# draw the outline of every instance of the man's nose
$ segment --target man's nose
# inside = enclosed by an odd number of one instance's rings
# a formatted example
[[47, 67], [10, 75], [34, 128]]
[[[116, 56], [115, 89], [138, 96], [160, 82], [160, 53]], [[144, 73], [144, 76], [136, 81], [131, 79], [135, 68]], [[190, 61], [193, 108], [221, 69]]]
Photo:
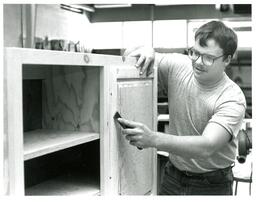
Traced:
[[199, 58], [194, 62], [197, 64], [203, 65], [201, 64], [203, 64], [202, 57], [203, 56], [199, 56]]

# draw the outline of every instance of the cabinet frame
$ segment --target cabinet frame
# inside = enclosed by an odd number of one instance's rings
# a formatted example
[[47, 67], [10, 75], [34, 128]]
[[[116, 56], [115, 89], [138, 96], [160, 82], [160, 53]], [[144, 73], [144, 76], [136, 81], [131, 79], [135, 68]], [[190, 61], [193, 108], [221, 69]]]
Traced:
[[[5, 120], [4, 125], [6, 142], [4, 146], [6, 151], [3, 158], [8, 162], [4, 167], [4, 192], [10, 195], [24, 195], [24, 168], [23, 139], [22, 84], [23, 75], [22, 74], [22, 64], [45, 65], [93, 66], [100, 67], [100, 195], [118, 195], [118, 181], [117, 154], [117, 143], [112, 136], [116, 134], [113, 131], [114, 123], [113, 116], [117, 108], [116, 98], [117, 78], [124, 78], [145, 79], [146, 75], [139, 75], [139, 70], [134, 67], [136, 58], [126, 57], [124, 62], [122, 57], [118, 56], [110, 56], [85, 53], [79, 53], [56, 51], [28, 49], [14, 48], [5, 48], [4, 53], [4, 86]], [[152, 79], [153, 85], [153, 122], [153, 130], [157, 131], [157, 79], [155, 68], [153, 74], [146, 78]], [[152, 174], [153, 182], [151, 194], [156, 194], [156, 179], [157, 175], [156, 166], [156, 150], [152, 148], [153, 168]], [[25, 75], [25, 79], [31, 77], [35, 78], [39, 75]]]

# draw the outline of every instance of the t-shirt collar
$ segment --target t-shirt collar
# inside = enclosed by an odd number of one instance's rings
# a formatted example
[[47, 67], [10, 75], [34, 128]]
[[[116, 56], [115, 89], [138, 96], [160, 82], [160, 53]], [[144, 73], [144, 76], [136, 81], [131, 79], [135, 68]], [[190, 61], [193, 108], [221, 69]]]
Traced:
[[226, 81], [227, 77], [226, 73], [224, 71], [224, 74], [222, 78], [217, 82], [213, 84], [209, 85], [203, 85], [197, 81], [197, 80], [194, 76], [193, 79], [194, 77], [194, 82], [199, 88], [203, 90], [207, 90], [207, 91], [216, 89], [220, 86], [222, 86], [222, 84]]

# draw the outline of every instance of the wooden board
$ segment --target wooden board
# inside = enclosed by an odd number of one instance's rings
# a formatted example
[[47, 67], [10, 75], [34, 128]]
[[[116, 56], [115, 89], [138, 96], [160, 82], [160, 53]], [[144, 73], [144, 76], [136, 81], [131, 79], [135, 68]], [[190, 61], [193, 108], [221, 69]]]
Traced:
[[99, 179], [96, 179], [87, 174], [74, 172], [74, 173], [69, 174], [65, 175], [49, 180], [46, 181], [39, 184], [26, 189], [25, 191], [25, 195], [33, 195], [52, 196], [61, 196], [65, 195], [74, 196], [80, 195], [87, 196], [99, 195], [100, 193], [100, 184]]
[[43, 82], [43, 88], [42, 93], [43, 101], [43, 128], [63, 130], [95, 132], [99, 132], [99, 84], [99, 68], [67, 66], [53, 66], [45, 70], [46, 79]]
[[[118, 137], [119, 139], [119, 175], [120, 173], [119, 182], [119, 193], [122, 195], [142, 195], [146, 194], [152, 190], [153, 186], [153, 166], [152, 149], [147, 149], [139, 150], [135, 147], [130, 145], [123, 135], [122, 137], [119, 131]], [[122, 116], [128, 119], [146, 124], [149, 128], [153, 129], [153, 93], [152, 80], [137, 80], [133, 81], [118, 81], [118, 100], [119, 110]]]
[[42, 130], [37, 130], [24, 133], [24, 160], [28, 160], [34, 158], [47, 154], [67, 148], [88, 142], [98, 139], [99, 139], [99, 134], [97, 133], [87, 133], [79, 131], [65, 131], [44, 129]]
[[6, 136], [5, 153], [7, 156], [4, 163], [8, 171], [5, 172], [5, 176], [6, 194], [15, 195], [24, 195], [24, 190], [23, 183], [24, 185], [23, 166], [23, 134], [22, 111], [22, 78], [21, 59], [20, 54], [14, 55], [10, 51], [5, 51], [4, 66], [4, 73], [5, 81], [4, 85], [5, 97], [4, 95], [5, 103], [5, 112], [4, 133]]

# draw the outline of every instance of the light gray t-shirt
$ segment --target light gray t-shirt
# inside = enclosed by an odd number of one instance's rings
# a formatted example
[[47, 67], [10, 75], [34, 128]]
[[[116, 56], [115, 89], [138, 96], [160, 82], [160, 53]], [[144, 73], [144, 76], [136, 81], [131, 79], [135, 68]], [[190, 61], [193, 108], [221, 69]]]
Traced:
[[186, 55], [174, 53], [172, 54], [162, 54], [156, 53], [156, 64], [158, 68], [158, 90], [168, 96], [169, 114], [170, 115], [169, 126], [170, 134], [181, 136], [198, 136], [202, 134], [207, 124], [213, 122], [222, 126], [230, 133], [231, 139], [226, 145], [207, 159], [198, 157], [188, 158], [180, 156], [170, 153], [169, 157], [171, 161], [178, 169], [193, 172], [206, 172], [230, 166], [234, 161], [236, 156], [237, 140], [237, 135], [241, 126], [243, 118], [245, 113], [246, 103], [244, 95], [241, 90], [226, 74], [222, 80], [213, 86], [207, 88], [199, 84], [195, 78], [193, 73], [192, 62]]

